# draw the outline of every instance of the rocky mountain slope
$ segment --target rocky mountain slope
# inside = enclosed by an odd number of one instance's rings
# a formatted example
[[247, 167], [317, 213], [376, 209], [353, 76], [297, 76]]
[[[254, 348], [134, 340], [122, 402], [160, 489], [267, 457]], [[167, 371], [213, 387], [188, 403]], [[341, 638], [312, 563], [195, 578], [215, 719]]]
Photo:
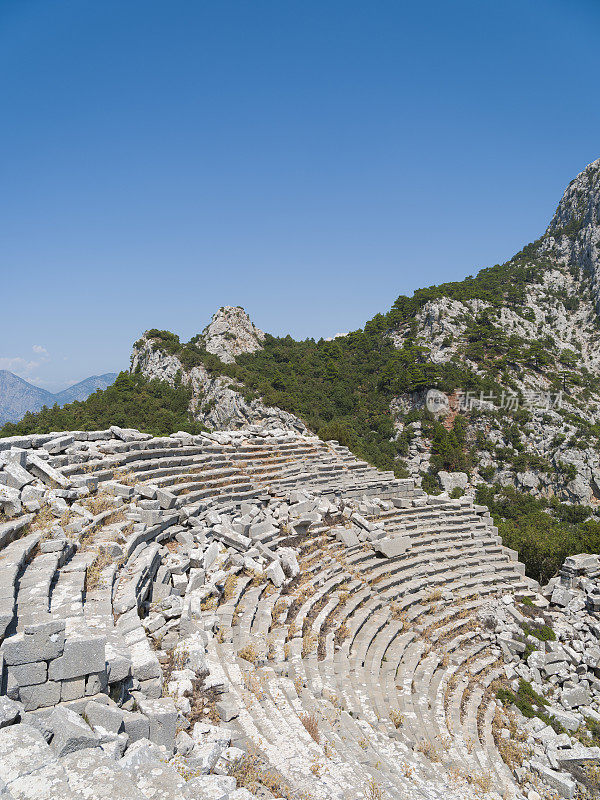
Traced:
[[[268, 407], [257, 399], [252, 401], [245, 399], [241, 393], [231, 386], [231, 381], [226, 377], [215, 373], [210, 364], [206, 365], [199, 360], [195, 365], [181, 356], [179, 339], [169, 332], [153, 330], [147, 332], [134, 346], [131, 358], [131, 372], [137, 373], [141, 372], [146, 378], [167, 381], [173, 386], [181, 382], [193, 390], [190, 407], [194, 416], [213, 430], [238, 429], [254, 424], [270, 424], [274, 427], [305, 432], [306, 427], [302, 421], [276, 407]], [[203, 332], [192, 340], [192, 346], [216, 357], [218, 364], [231, 364], [239, 354], [255, 352], [260, 349], [266, 335], [256, 327], [242, 308], [227, 306], [219, 309]]]
[[[419, 291], [411, 298], [400, 297], [388, 315], [370, 322], [394, 347], [381, 371], [378, 390], [391, 394], [389, 408], [393, 425], [392, 437], [408, 444], [408, 451], [395, 453], [396, 467], [429, 482], [433, 473], [460, 472], [459, 476], [440, 478], [444, 488], [473, 488], [484, 481], [574, 503], [594, 505], [600, 496], [600, 461], [596, 450], [600, 392], [600, 328], [598, 320], [600, 164], [597, 160], [570, 184], [546, 233], [506, 264], [482, 271], [476, 278]], [[246, 390], [253, 388], [246, 373], [236, 385], [237, 372], [220, 374], [219, 365], [205, 356], [215, 354], [223, 364], [231, 364], [242, 355], [257, 352], [265, 342], [265, 335], [256, 329], [241, 308], [221, 308], [204, 332], [186, 345], [169, 340], [167, 332], [150, 331], [135, 345], [131, 368], [153, 378], [184, 382], [193, 388], [192, 408], [194, 415], [212, 428], [241, 427], [271, 418], [276, 425], [299, 427], [300, 423], [268, 403], [274, 382], [250, 401]], [[348, 414], [335, 413], [330, 418], [345, 426]], [[444, 442], [436, 420], [451, 434]], [[284, 391], [290, 389], [285, 376], [278, 376]], [[442, 392], [433, 405], [432, 388]]]
[[[169, 433], [176, 418], [181, 427], [199, 423], [213, 430], [236, 430], [254, 427], [316, 433], [324, 440], [337, 440], [361, 458], [400, 477], [411, 477], [430, 494], [446, 490], [451, 496], [472, 495], [491, 508], [506, 544], [519, 550], [532, 576], [548, 580], [565, 557], [588, 548], [600, 553], [600, 318], [600, 159], [589, 166], [569, 185], [546, 232], [507, 262], [483, 270], [471, 278], [417, 290], [412, 297], [400, 296], [387, 313], [377, 315], [362, 329], [330, 341], [299, 340], [262, 333], [240, 307], [221, 307], [204, 331], [185, 343], [173, 332], [150, 329], [133, 346], [130, 377], [168, 387], [188, 403], [190, 420], [180, 414], [148, 424], [128, 418], [124, 404], [118, 425], [137, 425], [154, 433]], [[84, 406], [30, 419], [9, 434], [66, 429], [87, 430], [111, 421]], [[135, 385], [127, 386], [128, 403], [135, 402]]]
[[113, 383], [116, 377], [116, 373], [109, 373], [98, 376], [92, 376], [58, 393], [54, 394], [32, 384], [6, 370], [0, 370], [0, 425], [10, 422], [17, 422], [28, 412], [37, 412], [44, 406], [62, 405], [78, 400], [84, 400], [93, 392], [99, 389], [104, 389]]

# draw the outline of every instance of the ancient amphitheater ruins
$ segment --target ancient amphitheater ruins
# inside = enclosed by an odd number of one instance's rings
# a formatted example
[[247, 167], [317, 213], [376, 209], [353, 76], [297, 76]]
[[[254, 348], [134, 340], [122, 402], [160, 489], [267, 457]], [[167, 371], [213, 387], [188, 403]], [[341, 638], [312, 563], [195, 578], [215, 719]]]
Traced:
[[600, 625], [595, 581], [600, 565], [595, 555], [567, 559], [560, 578], [542, 590], [526, 577], [515, 553], [503, 547], [487, 511], [467, 498], [429, 497], [412, 483], [373, 469], [336, 443], [280, 430], [261, 429], [159, 438], [114, 427], [107, 431], [61, 433], [0, 440], [0, 798], [9, 799], [246, 800], [264, 798], [364, 800], [594, 796], [600, 755], [584, 725], [600, 721]]

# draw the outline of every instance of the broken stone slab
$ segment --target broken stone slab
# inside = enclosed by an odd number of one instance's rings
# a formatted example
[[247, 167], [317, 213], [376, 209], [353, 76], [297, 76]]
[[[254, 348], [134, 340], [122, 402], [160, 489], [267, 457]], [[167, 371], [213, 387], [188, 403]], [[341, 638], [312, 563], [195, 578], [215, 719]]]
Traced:
[[230, 697], [226, 696], [215, 704], [216, 709], [220, 719], [224, 722], [229, 722], [239, 716], [239, 710], [236, 703]]
[[352, 521], [361, 528], [367, 531], [371, 531], [374, 527], [374, 523], [367, 520], [360, 514], [354, 512], [351, 517]]
[[148, 718], [139, 712], [126, 711], [123, 709], [119, 709], [122, 715], [124, 730], [128, 737], [130, 745], [141, 740], [148, 740], [150, 729]]
[[7, 464], [16, 464], [22, 467], [25, 467], [27, 463], [27, 450], [19, 447], [12, 447], [8, 450], [0, 451], [0, 468]]
[[116, 425], [111, 425], [110, 430], [114, 437], [119, 439], [124, 442], [141, 441], [145, 441], [153, 437], [149, 434], [143, 433], [135, 429], [126, 428], [122, 428]]
[[48, 723], [54, 733], [51, 743], [54, 750], [59, 757], [89, 747], [96, 747], [99, 743], [99, 738], [90, 727], [77, 713], [63, 706], [59, 706], [52, 711]]
[[97, 490], [99, 481], [97, 476], [89, 475], [79, 475], [72, 478], [74, 486], [79, 487], [84, 487], [88, 489], [90, 493], [95, 493]]
[[5, 514], [10, 517], [16, 516], [21, 513], [22, 507], [19, 491], [6, 485], [0, 484], [0, 508], [4, 510]]
[[49, 454], [54, 455], [62, 453], [75, 442], [73, 435], [66, 435], [55, 438], [49, 441], [44, 444], [44, 448]]
[[139, 513], [141, 522], [149, 526], [159, 526], [170, 520], [173, 520], [168, 524], [175, 524], [178, 518], [169, 514], [164, 510], [151, 510], [141, 509]]
[[134, 494], [134, 488], [116, 481], [106, 481], [103, 485], [104, 491], [116, 497], [121, 497], [126, 499], [131, 498]]
[[274, 561], [266, 568], [265, 573], [266, 577], [270, 580], [276, 588], [280, 588], [283, 584], [285, 580], [285, 575], [280, 563], [278, 560]]
[[554, 589], [551, 596], [551, 603], [563, 607], [568, 606], [571, 601], [575, 599], [575, 593], [558, 584]]
[[136, 741], [129, 746], [125, 754], [119, 761], [119, 765], [124, 768], [136, 767], [154, 763], [167, 757], [167, 753], [166, 749], [152, 742], [147, 737]]
[[115, 683], [124, 680], [130, 676], [131, 672], [131, 659], [126, 653], [116, 649], [108, 642], [105, 648], [105, 655], [107, 679], [109, 684]]
[[214, 563], [220, 552], [220, 548], [217, 542], [211, 542], [204, 554], [203, 562], [203, 566], [204, 570], [208, 570]]
[[531, 767], [540, 777], [545, 783], [557, 791], [559, 795], [567, 800], [572, 800], [575, 796], [577, 785], [570, 775], [555, 770], [536, 760], [532, 759], [530, 763]]
[[85, 708], [85, 717], [90, 725], [94, 728], [100, 727], [114, 734], [118, 734], [124, 730], [124, 722], [123, 713], [118, 707], [114, 707], [94, 701], [89, 701]]
[[134, 489], [136, 494], [138, 494], [142, 497], [147, 499], [152, 500], [156, 499], [157, 493], [157, 487], [151, 484], [146, 484], [140, 483], [135, 485]]
[[205, 516], [205, 520], [208, 525], [213, 526], [219, 525], [222, 521], [221, 516], [217, 512], [213, 510], [208, 510]]
[[0, 728], [15, 724], [20, 720], [25, 711], [24, 706], [20, 703], [10, 699], [5, 696], [0, 696]]
[[9, 462], [3, 465], [2, 470], [5, 477], [6, 475], [6, 486], [10, 487], [19, 491], [23, 489], [26, 486], [34, 482], [35, 478], [17, 462]]
[[263, 521], [265, 522], [256, 523], [250, 526], [249, 531], [249, 536], [251, 539], [264, 538], [278, 534], [278, 528], [268, 521]]
[[144, 681], [162, 678], [162, 672], [159, 660], [155, 653], [151, 651], [144, 637], [144, 640], [136, 643], [130, 647], [131, 666], [133, 677], [140, 681]]
[[225, 526], [219, 525], [214, 527], [211, 531], [212, 536], [219, 539], [224, 544], [228, 547], [233, 547], [240, 552], [246, 552], [252, 545], [252, 540], [248, 537], [231, 529], [225, 529]]
[[600, 747], [586, 747], [578, 744], [574, 746], [554, 750], [554, 756], [559, 764], [563, 764], [567, 767], [588, 762], [592, 762], [598, 764], [600, 761]]
[[169, 509], [174, 508], [177, 502], [177, 496], [171, 492], [162, 488], [158, 488], [156, 492], [156, 499], [158, 500], [159, 504], [162, 509]]
[[337, 528], [332, 529], [331, 533], [335, 536], [336, 540], [340, 541], [347, 547], [354, 547], [360, 545], [360, 543], [356, 528], [337, 527]]
[[562, 690], [560, 698], [561, 704], [568, 710], [584, 705], [589, 705], [591, 698], [591, 692], [583, 686], [577, 686], [573, 688], [566, 688]]
[[300, 569], [295, 551], [291, 548], [288, 547], [278, 548], [277, 554], [279, 557], [283, 571], [288, 578], [295, 578], [299, 573]]
[[198, 673], [202, 673], [207, 671], [206, 649], [208, 639], [206, 633], [195, 632], [179, 642], [174, 652], [179, 663], [185, 668], [191, 669]]
[[[0, 523], [0, 548], [3, 548], [17, 538], [17, 534], [32, 521], [34, 514], [28, 514], [17, 519], [2, 523]], [[9, 554], [5, 553], [2, 555], [6, 556]], [[23, 538], [20, 542], [24, 542]], [[5, 565], [2, 569], [6, 569]], [[38, 538], [39, 541], [39, 534], [37, 534]]]
[[410, 540], [408, 537], [398, 536], [391, 536], [376, 540], [372, 544], [374, 550], [387, 558], [392, 558], [397, 557], [405, 553], [410, 548]]
[[546, 706], [546, 712], [553, 717], [568, 731], [576, 731], [580, 725], [580, 721], [577, 715], [557, 706], [551, 705]]
[[35, 454], [28, 454], [27, 459], [27, 465], [28, 471], [47, 485], [51, 487], [58, 486], [62, 488], [67, 489], [72, 486], [71, 480], [67, 478], [60, 472], [51, 466]]
[[139, 710], [149, 719], [149, 739], [157, 745], [164, 746], [170, 755], [174, 752], [178, 712], [172, 697], [163, 697], [155, 699], [148, 699], [138, 695]]
[[193, 770], [203, 775], [208, 775], [214, 768], [228, 745], [217, 741], [208, 741], [206, 742], [198, 741], [191, 752], [187, 756], [186, 761], [189, 767]]

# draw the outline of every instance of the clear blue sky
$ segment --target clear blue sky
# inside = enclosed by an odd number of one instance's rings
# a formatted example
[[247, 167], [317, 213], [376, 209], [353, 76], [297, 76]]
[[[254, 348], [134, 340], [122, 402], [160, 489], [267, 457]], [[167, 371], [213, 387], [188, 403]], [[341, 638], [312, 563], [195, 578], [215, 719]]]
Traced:
[[543, 231], [567, 183], [589, 162], [600, 156], [600, 104], [598, 100], [598, 54], [600, 50], [600, 2], [593, 0], [432, 0], [428, 2], [299, 0], [0, 0], [1, 169], [0, 220], [0, 364], [53, 391], [90, 374], [126, 368], [131, 344], [147, 327], [169, 328], [187, 339], [204, 327], [214, 310], [223, 304], [243, 305], [258, 325], [271, 333], [320, 337], [357, 328], [378, 311], [386, 311], [398, 294], [465, 275], [506, 259]]

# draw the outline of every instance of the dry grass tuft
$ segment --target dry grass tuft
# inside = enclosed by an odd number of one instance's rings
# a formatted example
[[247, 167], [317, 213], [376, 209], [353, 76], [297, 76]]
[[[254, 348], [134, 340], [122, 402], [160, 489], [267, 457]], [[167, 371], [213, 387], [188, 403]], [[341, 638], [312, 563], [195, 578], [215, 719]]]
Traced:
[[342, 623], [336, 630], [334, 637], [334, 641], [339, 647], [343, 642], [344, 640], [350, 637], [351, 633], [350, 629], [346, 623]]
[[390, 718], [396, 729], [399, 729], [403, 725], [405, 720], [404, 716], [401, 712], [396, 709], [392, 709], [390, 712]]
[[367, 785], [366, 796], [367, 800], [383, 800], [383, 791], [380, 785], [372, 777]]
[[303, 641], [301, 654], [303, 658], [304, 658], [314, 651], [317, 645], [318, 638], [314, 632], [308, 631], [303, 637]]
[[238, 656], [243, 659], [251, 663], [256, 664], [260, 659], [260, 655], [257, 648], [254, 644], [248, 644], [241, 648], [238, 652]]
[[275, 770], [267, 769], [256, 748], [252, 747], [242, 756], [231, 763], [228, 768], [228, 774], [236, 779], [238, 788], [245, 788], [254, 794], [263, 786], [275, 797], [294, 797], [292, 789]]
[[84, 499], [81, 504], [85, 507], [95, 516], [103, 512], [114, 508], [114, 501], [111, 495], [100, 493], [95, 496]]
[[86, 574], [86, 592], [97, 588], [100, 584], [100, 579], [102, 571], [109, 565], [112, 563], [112, 559], [106, 550], [100, 550], [88, 568]]
[[441, 759], [438, 749], [428, 740], [424, 739], [417, 744], [415, 749], [420, 752], [424, 754], [430, 761], [435, 762], [439, 762]]
[[316, 743], [320, 745], [319, 721], [316, 714], [306, 714], [301, 715], [300, 719], [305, 729]]

